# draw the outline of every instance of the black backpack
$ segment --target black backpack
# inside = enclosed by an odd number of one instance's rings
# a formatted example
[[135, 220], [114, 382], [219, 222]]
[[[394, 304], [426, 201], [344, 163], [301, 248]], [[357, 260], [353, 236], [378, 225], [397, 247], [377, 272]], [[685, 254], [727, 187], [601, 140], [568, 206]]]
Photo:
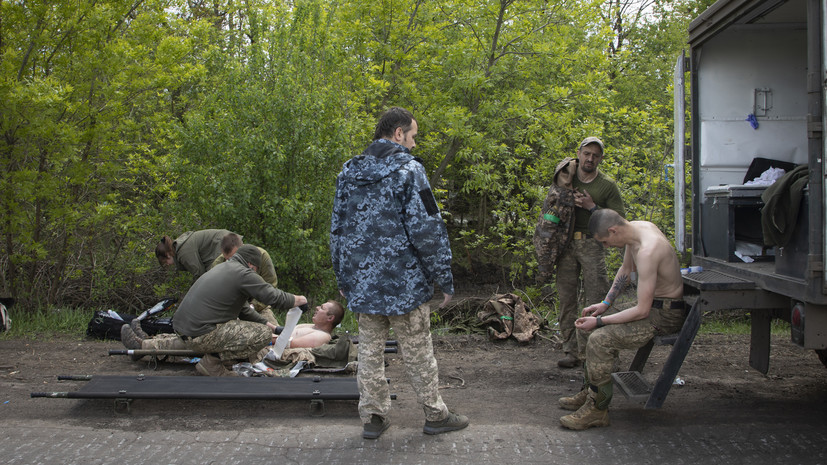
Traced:
[[108, 339], [121, 340], [121, 329], [124, 324], [128, 324], [134, 319], [138, 318], [141, 322], [141, 326], [144, 331], [151, 336], [162, 333], [174, 333], [173, 329], [172, 318], [148, 318], [151, 316], [167, 310], [173, 307], [177, 299], [173, 298], [168, 298], [161, 301], [150, 309], [144, 312], [139, 316], [127, 314], [120, 314], [111, 310], [107, 311], [96, 311], [89, 323], [85, 334], [89, 337], [99, 339]]

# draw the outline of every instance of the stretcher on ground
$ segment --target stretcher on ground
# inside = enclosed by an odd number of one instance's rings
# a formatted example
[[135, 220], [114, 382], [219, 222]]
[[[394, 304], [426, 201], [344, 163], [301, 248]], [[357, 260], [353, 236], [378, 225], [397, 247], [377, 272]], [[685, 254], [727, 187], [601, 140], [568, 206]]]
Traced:
[[66, 375], [58, 376], [58, 380], [75, 381], [85, 381], [77, 391], [47, 392], [31, 392], [31, 398], [110, 399], [114, 399], [116, 411], [128, 411], [131, 401], [135, 399], [238, 400], [310, 400], [311, 414], [319, 416], [324, 414], [324, 400], [359, 400], [356, 377], [334, 378], [317, 376], [302, 378], [165, 376], [147, 376], [140, 374], [123, 376], [93, 375]]
[[[146, 349], [110, 349], [108, 353], [110, 356], [114, 355], [147, 356], [155, 357], [164, 356], [195, 357], [200, 357], [204, 355], [204, 353], [199, 351], [183, 350], [178, 350], [170, 349], [166, 350]], [[383, 353], [397, 353], [397, 347], [386, 347]]]
[[[180, 357], [184, 359], [193, 359], [204, 356], [204, 352], [195, 351], [184, 349], [110, 349], [108, 353], [110, 356], [117, 355], [127, 355], [135, 357], [136, 360], [142, 357], [149, 357], [149, 364], [153, 369], [157, 368], [159, 362], [165, 361], [169, 357]], [[318, 368], [306, 367], [301, 371], [312, 373], [349, 373], [349, 370], [342, 370], [340, 366], [333, 371], [328, 370], [324, 371], [316, 371]], [[386, 340], [384, 353], [398, 353], [397, 340]], [[350, 338], [351, 344], [359, 344], [358, 338]]]

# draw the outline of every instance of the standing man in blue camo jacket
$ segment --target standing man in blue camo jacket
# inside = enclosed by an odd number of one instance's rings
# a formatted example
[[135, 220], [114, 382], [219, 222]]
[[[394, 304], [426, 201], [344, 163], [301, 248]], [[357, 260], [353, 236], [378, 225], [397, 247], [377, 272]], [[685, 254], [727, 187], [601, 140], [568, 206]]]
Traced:
[[410, 154], [419, 126], [407, 109], [393, 107], [383, 113], [376, 126], [373, 143], [361, 154], [347, 161], [338, 177], [332, 216], [330, 243], [333, 267], [340, 291], [347, 300], [350, 310], [358, 314], [359, 336], [359, 365], [357, 379], [360, 393], [359, 412], [364, 425], [363, 438], [376, 439], [389, 427], [390, 394], [384, 371], [384, 344], [393, 326], [409, 377], [425, 413], [424, 434], [437, 434], [465, 428], [469, 422], [467, 417], [449, 412], [438, 391], [438, 371], [430, 333], [430, 309], [427, 303], [433, 295], [435, 281], [444, 293], [443, 306], [450, 301], [454, 292], [451, 268], [452, 255], [446, 229], [421, 162]]

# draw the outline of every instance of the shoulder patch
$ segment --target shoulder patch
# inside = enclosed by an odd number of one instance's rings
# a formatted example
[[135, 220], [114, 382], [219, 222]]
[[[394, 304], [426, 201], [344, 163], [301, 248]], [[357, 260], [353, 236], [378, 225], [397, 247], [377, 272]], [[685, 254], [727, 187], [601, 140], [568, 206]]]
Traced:
[[430, 188], [424, 189], [418, 192], [422, 200], [428, 215], [436, 215], [439, 211], [435, 198]]

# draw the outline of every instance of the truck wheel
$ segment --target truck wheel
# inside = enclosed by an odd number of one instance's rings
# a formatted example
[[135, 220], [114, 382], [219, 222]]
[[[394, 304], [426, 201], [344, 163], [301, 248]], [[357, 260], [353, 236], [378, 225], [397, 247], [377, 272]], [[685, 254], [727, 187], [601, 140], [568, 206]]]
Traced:
[[823, 364], [827, 367], [827, 349], [822, 349], [820, 350], [815, 350], [818, 356], [822, 363]]

